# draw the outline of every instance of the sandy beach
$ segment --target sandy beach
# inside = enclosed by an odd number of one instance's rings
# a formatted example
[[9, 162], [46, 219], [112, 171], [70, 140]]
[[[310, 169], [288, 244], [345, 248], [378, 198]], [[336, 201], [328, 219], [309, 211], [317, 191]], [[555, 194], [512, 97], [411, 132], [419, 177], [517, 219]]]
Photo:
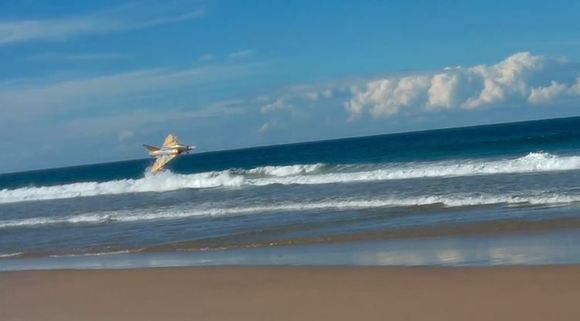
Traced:
[[280, 267], [208, 267], [111, 270], [13, 272], [0, 273], [0, 319], [4, 321], [25, 320], [63, 321], [74, 320], [358, 320], [576, 320], [580, 312], [580, 266], [548, 266], [542, 267], [455, 268]]

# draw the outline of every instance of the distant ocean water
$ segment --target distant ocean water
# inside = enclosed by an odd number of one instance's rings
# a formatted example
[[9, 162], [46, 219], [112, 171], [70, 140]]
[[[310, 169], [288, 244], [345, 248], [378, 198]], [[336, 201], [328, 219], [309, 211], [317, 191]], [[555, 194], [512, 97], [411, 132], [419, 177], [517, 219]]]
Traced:
[[456, 233], [510, 233], [580, 227], [580, 117], [386, 135], [196, 154], [180, 157], [163, 174], [147, 175], [147, 168], [153, 163], [150, 159], [44, 170], [0, 175], [0, 260], [27, 257], [98, 255], [105, 253], [204, 251], [237, 248], [397, 238], [409, 238], [426, 235], [443, 237]]

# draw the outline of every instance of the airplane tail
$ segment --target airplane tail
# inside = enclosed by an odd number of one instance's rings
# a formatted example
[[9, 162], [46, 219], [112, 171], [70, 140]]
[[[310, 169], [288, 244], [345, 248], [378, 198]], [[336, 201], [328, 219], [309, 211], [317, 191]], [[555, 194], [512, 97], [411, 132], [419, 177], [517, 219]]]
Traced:
[[152, 152], [160, 150], [160, 148], [153, 146], [144, 144], [143, 146], [150, 152]]

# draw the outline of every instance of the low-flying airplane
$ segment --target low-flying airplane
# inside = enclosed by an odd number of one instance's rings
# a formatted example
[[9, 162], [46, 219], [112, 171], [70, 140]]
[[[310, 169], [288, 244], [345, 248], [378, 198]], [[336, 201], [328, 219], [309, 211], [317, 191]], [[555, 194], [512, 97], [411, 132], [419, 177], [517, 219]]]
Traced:
[[156, 173], [164, 169], [165, 166], [177, 156], [183, 154], [187, 154], [193, 151], [197, 147], [190, 145], [185, 145], [179, 143], [176, 136], [170, 133], [165, 139], [163, 144], [161, 148], [153, 146], [147, 145], [143, 145], [149, 152], [152, 157], [156, 158], [156, 160], [151, 168], [151, 173]]

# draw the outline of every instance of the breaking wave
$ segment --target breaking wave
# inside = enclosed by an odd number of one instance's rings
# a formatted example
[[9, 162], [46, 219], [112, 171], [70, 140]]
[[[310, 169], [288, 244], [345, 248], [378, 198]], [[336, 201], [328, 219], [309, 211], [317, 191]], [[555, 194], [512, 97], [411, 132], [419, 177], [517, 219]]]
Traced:
[[312, 173], [322, 169], [326, 165], [318, 163], [320, 164], [293, 165], [285, 166], [268, 166], [260, 167], [253, 169], [245, 171], [241, 171], [241, 174], [257, 175], [266, 176], [282, 177]]
[[546, 153], [538, 152], [514, 159], [492, 160], [461, 160], [434, 162], [335, 165], [315, 164], [280, 166], [267, 166], [246, 170], [239, 169], [193, 174], [178, 174], [166, 172], [155, 175], [148, 175], [139, 179], [127, 179], [104, 182], [84, 182], [56, 186], [30, 187], [0, 190], [0, 203], [12, 203], [17, 202], [120, 194], [150, 192], [163, 192], [191, 188], [199, 189], [225, 187], [260, 186], [275, 184], [323, 184], [410, 179], [428, 177], [446, 177], [558, 171], [580, 169], [580, 156], [558, 156]]
[[237, 175], [233, 175], [228, 171], [221, 172], [211, 172], [187, 175], [168, 172], [163, 172], [156, 175], [151, 175], [147, 174], [144, 178], [136, 179], [127, 179], [104, 182], [85, 182], [54, 186], [20, 188], [11, 190], [7, 189], [0, 191], [0, 203], [6, 203], [37, 200], [60, 199], [91, 196], [149, 192], [162, 192], [188, 188], [199, 188], [232, 187], [241, 186], [244, 181], [244, 177]]
[[570, 156], [562, 157], [540, 152], [538, 153], [530, 153], [523, 157], [507, 160], [480, 160], [448, 161], [425, 163], [385, 164], [377, 168], [365, 168], [361, 170], [355, 166], [345, 166], [343, 171], [300, 176], [266, 178], [251, 183], [258, 185], [281, 184], [320, 184], [337, 183], [407, 179], [430, 177], [450, 177], [517, 173], [540, 172], [571, 170], [580, 169], [580, 156]]
[[13, 253], [0, 253], [0, 258], [8, 258], [17, 257], [23, 254], [22, 252], [15, 252]]
[[507, 204], [513, 206], [536, 205], [534, 206], [565, 204], [580, 202], [580, 195], [556, 195], [552, 194], [546, 195], [539, 194], [530, 196], [486, 195], [429, 196], [420, 197], [371, 199], [331, 200], [291, 203], [284, 203], [250, 206], [229, 206], [225, 204], [215, 206], [211, 208], [204, 207], [192, 208], [172, 208], [149, 210], [130, 210], [90, 213], [57, 217], [39, 217], [10, 220], [0, 220], [0, 229], [24, 227], [37, 227], [51, 225], [93, 225], [110, 224], [120, 222], [129, 222], [182, 219], [191, 217], [212, 216], [242, 215], [266, 213], [328, 210], [347, 210], [434, 205], [445, 207], [455, 207], [478, 206], [501, 204]]

